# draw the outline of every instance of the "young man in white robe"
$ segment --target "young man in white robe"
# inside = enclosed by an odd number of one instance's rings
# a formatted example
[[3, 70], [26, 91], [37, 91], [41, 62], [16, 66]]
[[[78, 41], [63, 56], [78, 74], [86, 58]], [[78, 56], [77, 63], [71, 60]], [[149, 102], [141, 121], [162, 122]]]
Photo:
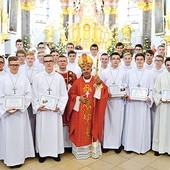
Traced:
[[124, 148], [127, 152], [128, 153], [135, 152], [140, 154], [141, 153], [143, 154], [150, 150], [151, 146], [151, 117], [150, 108], [152, 105], [152, 95], [153, 81], [153, 77], [150, 71], [146, 70], [144, 67], [145, 57], [143, 53], [139, 53], [135, 55], [135, 59], [136, 67], [128, 72], [126, 81], [127, 87], [127, 102], [125, 114], [125, 120], [123, 136], [123, 142]]
[[[26, 54], [26, 58], [25, 63], [26, 61], [25, 67], [23, 69], [23, 73], [25, 74], [29, 81], [31, 86], [32, 86], [34, 76], [38, 73], [39, 73], [39, 69], [34, 65], [35, 59], [35, 57], [34, 52], [30, 51], [29, 50]], [[36, 117], [34, 113], [33, 115], [32, 102], [28, 108], [28, 112], [31, 126], [33, 136], [34, 144], [35, 142], [35, 133]]]
[[153, 91], [153, 95], [157, 108], [156, 116], [155, 121], [153, 139], [152, 148], [155, 152], [155, 155], [158, 156], [161, 154], [167, 153], [170, 155], [170, 111], [170, 58], [166, 58], [165, 63], [166, 69], [156, 80]]
[[99, 72], [98, 70], [100, 76], [100, 72], [101, 73], [105, 70], [109, 68], [110, 68], [109, 57], [107, 53], [103, 53], [100, 57], [100, 59]]
[[121, 60], [120, 67], [126, 71], [130, 71], [128, 70], [132, 69], [133, 65], [132, 60], [132, 54], [129, 52], [125, 52], [123, 55], [122, 62]]
[[[32, 136], [30, 123], [29, 120], [27, 109], [30, 103], [31, 99], [31, 87], [29, 83], [29, 81], [25, 76], [18, 72], [19, 68], [20, 65], [17, 57], [11, 57], [8, 59], [9, 69], [9, 73], [6, 74], [2, 80], [0, 84], [0, 113], [2, 125], [2, 133], [0, 136], [2, 135], [1, 141], [3, 145], [3, 146], [2, 150], [0, 150], [2, 158], [1, 158], [7, 166], [14, 167], [21, 167], [25, 160], [25, 158], [31, 157], [35, 156]], [[22, 102], [20, 107], [10, 106], [5, 106], [3, 103], [5, 99], [6, 96], [10, 96], [13, 97], [18, 96], [23, 97], [24, 101], [22, 105]], [[16, 100], [15, 97], [14, 100]], [[18, 101], [17, 104], [19, 104]]]
[[[100, 77], [107, 86], [109, 90], [109, 100], [108, 100], [105, 113], [104, 126], [103, 149], [104, 152], [107, 152], [109, 148], [110, 149], [114, 149], [116, 153], [120, 153], [121, 151], [122, 137], [123, 130], [124, 114], [124, 101], [123, 96], [124, 98], [126, 94], [125, 91], [125, 84], [126, 72], [122, 69], [120, 68], [119, 64], [121, 59], [120, 58], [120, 54], [117, 52], [113, 52], [115, 53], [111, 54], [110, 59], [111, 67], [101, 73]], [[112, 90], [110, 89], [118, 90], [114, 94]]]
[[32, 88], [33, 86], [33, 108], [34, 112], [36, 115], [36, 152], [39, 153], [39, 162], [42, 163], [46, 160], [46, 157], [53, 157], [55, 161], [60, 161], [60, 156], [58, 155], [64, 153], [63, 129], [62, 117], [68, 98], [68, 96], [66, 87], [64, 79], [61, 75], [54, 71], [53, 64], [54, 66], [54, 60], [53, 56], [49, 54], [49, 55], [44, 56], [43, 63], [44, 61], [45, 70], [35, 75], [35, 79], [34, 77]]
[[[6, 72], [4, 71], [5, 61], [4, 57], [2, 56], [0, 56], [0, 82], [2, 82], [2, 79]], [[0, 161], [2, 158], [2, 153], [1, 152], [3, 147], [2, 140], [2, 127], [1, 116], [0, 117], [0, 134], [1, 138], [0, 143]], [[0, 114], [1, 115], [1, 112]]]
[[77, 78], [81, 77], [82, 73], [80, 67], [79, 67], [77, 62], [76, 61], [76, 52], [72, 50], [68, 52], [68, 61], [67, 70], [69, 70], [76, 74]]
[[154, 56], [154, 52], [150, 49], [148, 50], [146, 50], [145, 55], [145, 60], [144, 67], [148, 70], [152, 70], [154, 67], [154, 61], [153, 60]]
[[[164, 57], [160, 55], [156, 55], [154, 59], [154, 61], [155, 65], [151, 71], [151, 73], [153, 74], [154, 84], [157, 78], [165, 69], [163, 64], [164, 62]], [[156, 112], [157, 108], [155, 102], [153, 102], [153, 104], [151, 108], [151, 138], [153, 138], [153, 132], [155, 121]]]

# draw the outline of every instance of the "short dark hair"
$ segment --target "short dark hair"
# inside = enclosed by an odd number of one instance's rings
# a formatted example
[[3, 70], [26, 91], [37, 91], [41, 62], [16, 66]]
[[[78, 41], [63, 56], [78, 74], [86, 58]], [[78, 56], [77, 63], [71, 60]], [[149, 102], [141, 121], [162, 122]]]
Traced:
[[135, 56], [135, 61], [138, 56], [142, 56], [145, 61], [145, 55], [142, 53], [137, 53]]
[[59, 55], [59, 51], [55, 49], [54, 49], [50, 51], [50, 55], [51, 54], [55, 52], [57, 52]]
[[40, 45], [44, 45], [45, 47], [45, 43], [43, 42], [39, 42], [37, 45], [38, 48], [39, 46]]
[[17, 39], [16, 41], [16, 45], [18, 42], [23, 42], [23, 40], [21, 39]]
[[0, 55], [0, 58], [3, 59], [3, 63], [5, 63], [5, 61], [4, 57]]
[[118, 42], [115, 46], [117, 48], [119, 46], [123, 46], [124, 49], [124, 44], [122, 42]]
[[43, 60], [43, 62], [45, 58], [48, 57], [54, 57], [50, 54], [45, 54], [47, 55], [44, 55]]
[[67, 57], [65, 55], [61, 55], [57, 58], [59, 59], [60, 58], [66, 58], [67, 61]]
[[161, 47], [165, 48], [165, 45], [162, 44], [157, 47], [157, 48]]
[[164, 62], [164, 56], [160, 55], [156, 55], [155, 58], [158, 57], [163, 59]]
[[106, 56], [107, 55], [108, 57], [108, 54], [106, 53], [102, 53], [101, 56]]
[[138, 47], [140, 47], [143, 51], [143, 47], [142, 44], [137, 44], [136, 43], [135, 48]]
[[145, 56], [147, 52], [148, 53], [151, 55], [154, 55], [154, 53], [151, 49], [148, 49], [147, 51], [146, 49]]
[[119, 53], [118, 52], [113, 52], [110, 56], [110, 58], [111, 60], [113, 55], [119, 55], [117, 56], [121, 57]]
[[18, 56], [18, 54], [24, 54], [25, 57], [26, 55], [26, 54], [25, 50], [21, 49], [19, 49], [18, 51], [17, 49], [16, 56]]
[[71, 54], [75, 54], [77, 53], [73, 50], [71, 50], [68, 52], [68, 56]]
[[10, 63], [12, 61], [18, 61], [18, 57], [14, 56], [10, 56], [8, 59], [8, 63]]
[[170, 61], [170, 57], [167, 57], [165, 60], [165, 67], [168, 60], [169, 61]]
[[90, 47], [90, 49], [93, 47], [97, 48], [98, 51], [99, 48], [97, 44], [92, 44]]
[[72, 45], [74, 49], [74, 44], [70, 42], [66, 44], [66, 48], [68, 45]]

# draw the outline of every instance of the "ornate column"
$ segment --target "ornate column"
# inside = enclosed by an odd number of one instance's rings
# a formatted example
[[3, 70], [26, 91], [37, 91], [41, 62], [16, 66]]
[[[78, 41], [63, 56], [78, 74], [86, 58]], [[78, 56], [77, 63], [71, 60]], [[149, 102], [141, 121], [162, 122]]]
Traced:
[[69, 0], [67, 11], [68, 11], [69, 19], [68, 20], [70, 26], [73, 22], [73, 17], [75, 13], [74, 2], [73, 0]]
[[107, 27], [109, 27], [109, 18], [111, 10], [110, 1], [109, 0], [105, 0], [104, 3], [104, 8], [103, 6], [104, 14], [104, 25]]
[[166, 56], [168, 56], [169, 58], [170, 54], [170, 11], [168, 11], [166, 17], [165, 16], [166, 22], [166, 26], [165, 33], [166, 31], [164, 38], [164, 39], [166, 42]]
[[151, 36], [151, 31], [152, 15], [152, 0], [137, 0], [136, 2], [136, 6], [137, 5], [139, 9], [143, 11], [143, 39], [144, 49], [146, 50], [150, 48]]

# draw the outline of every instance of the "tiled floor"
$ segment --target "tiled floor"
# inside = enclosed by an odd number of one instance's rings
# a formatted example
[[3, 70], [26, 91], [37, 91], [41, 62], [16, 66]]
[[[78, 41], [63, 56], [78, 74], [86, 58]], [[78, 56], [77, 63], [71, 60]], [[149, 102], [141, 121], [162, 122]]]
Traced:
[[[139, 155], [134, 153], [130, 154], [125, 154], [127, 153], [123, 151], [119, 154], [115, 154], [114, 151], [110, 151], [107, 153], [103, 153], [103, 155], [98, 159], [94, 159], [90, 158], [86, 160], [76, 160], [72, 154], [70, 153], [66, 153], [61, 156], [61, 162], [56, 162], [52, 159], [48, 159], [43, 163], [39, 163], [37, 158], [27, 159], [24, 165], [18, 170], [80, 170], [78, 169], [85, 170], [141, 170], [139, 169], [146, 170], [170, 170], [170, 156], [166, 155], [157, 156], [159, 157], [154, 156], [154, 152], [150, 151], [144, 155]], [[0, 170], [5, 170], [9, 169], [0, 160]]]

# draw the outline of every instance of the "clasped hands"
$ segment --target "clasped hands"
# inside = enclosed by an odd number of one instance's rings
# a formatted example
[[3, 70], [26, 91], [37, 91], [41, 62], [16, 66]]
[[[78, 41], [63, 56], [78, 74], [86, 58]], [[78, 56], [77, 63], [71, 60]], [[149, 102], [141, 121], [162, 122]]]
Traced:
[[60, 111], [61, 110], [57, 107], [56, 106], [55, 110], [48, 109], [44, 106], [40, 106], [38, 110], [41, 111], [45, 111], [50, 110], [56, 112]]

